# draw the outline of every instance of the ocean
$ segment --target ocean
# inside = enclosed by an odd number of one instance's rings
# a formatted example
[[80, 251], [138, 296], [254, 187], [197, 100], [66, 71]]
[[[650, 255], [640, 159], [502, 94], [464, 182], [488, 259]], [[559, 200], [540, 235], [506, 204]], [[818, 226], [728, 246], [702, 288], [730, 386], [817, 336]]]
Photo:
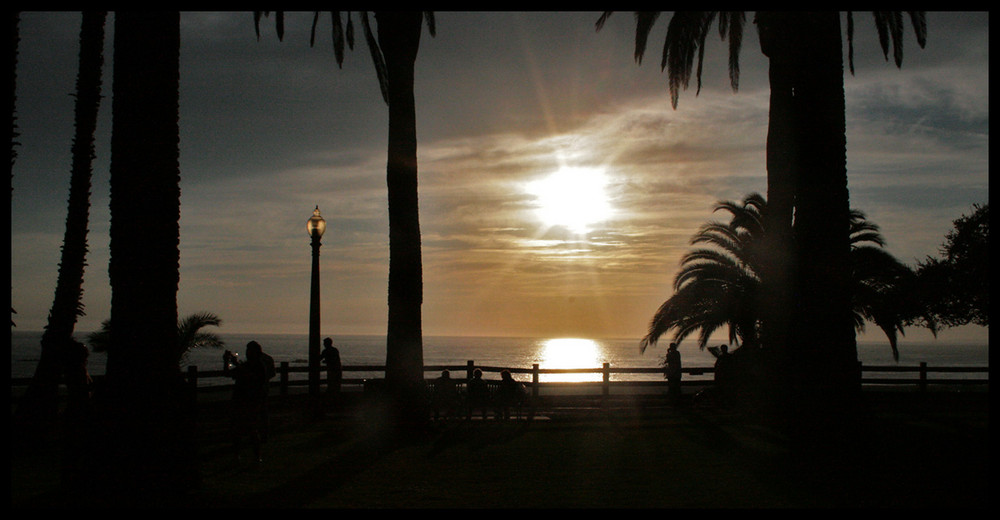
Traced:
[[[492, 337], [446, 337], [424, 336], [424, 365], [465, 365], [471, 360], [478, 366], [529, 368], [537, 362], [542, 369], [600, 368], [606, 362], [613, 368], [655, 368], [660, 366], [668, 341], [640, 353], [638, 339], [532, 338]], [[859, 356], [864, 366], [884, 365], [914, 367], [925, 361], [930, 367], [945, 366], [988, 367], [988, 344], [953, 344], [910, 342], [900, 343], [900, 360], [894, 361], [887, 343], [859, 342]], [[222, 368], [222, 353], [226, 348], [245, 356], [245, 344], [254, 339], [278, 362], [287, 362], [293, 366], [306, 366], [308, 357], [308, 338], [306, 334], [218, 334], [226, 343], [225, 349], [199, 348], [192, 350], [182, 366], [195, 365], [200, 370], [218, 370]], [[343, 365], [385, 365], [385, 337], [372, 335], [332, 335], [334, 345], [339, 349]], [[32, 377], [39, 357], [41, 331], [11, 331], [11, 378]], [[715, 357], [707, 350], [700, 350], [694, 341], [683, 341], [680, 346], [684, 367], [713, 367]], [[601, 381], [600, 373], [580, 374], [541, 374], [541, 382], [570, 381]], [[96, 375], [104, 373], [106, 355], [93, 352], [88, 365], [89, 372]], [[662, 380], [661, 374], [611, 374], [612, 380]], [[381, 377], [381, 375], [347, 372], [344, 377]], [[514, 378], [525, 381], [530, 380], [529, 374], [516, 374]], [[87, 333], [77, 333], [76, 337], [82, 340]], [[903, 378], [914, 378], [915, 374], [902, 374]], [[428, 372], [428, 379], [438, 375]], [[960, 373], [947, 377], [963, 377]], [[220, 378], [219, 385], [228, 382]], [[463, 371], [457, 377], [465, 377]]]

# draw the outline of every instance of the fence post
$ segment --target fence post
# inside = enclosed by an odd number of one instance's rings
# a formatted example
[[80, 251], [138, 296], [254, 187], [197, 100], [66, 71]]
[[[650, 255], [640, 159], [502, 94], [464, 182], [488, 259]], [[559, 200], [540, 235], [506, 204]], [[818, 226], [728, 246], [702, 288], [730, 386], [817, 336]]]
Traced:
[[538, 397], [539, 393], [539, 364], [534, 362], [532, 370], [532, 393], [533, 397]]
[[289, 371], [289, 362], [283, 360], [280, 364], [280, 395], [284, 396], [288, 394]]
[[610, 379], [610, 363], [606, 362], [603, 365], [603, 387], [602, 391], [604, 397], [609, 395]]
[[927, 362], [920, 362], [919, 367], [919, 383], [921, 392], [926, 392], [927, 388]]
[[192, 391], [197, 391], [197, 387], [198, 373], [197, 366], [192, 365], [188, 367], [187, 371], [188, 375], [188, 383]]
[[474, 369], [474, 360], [468, 360], [467, 363], [467, 375], [466, 379], [470, 381], [473, 377]]

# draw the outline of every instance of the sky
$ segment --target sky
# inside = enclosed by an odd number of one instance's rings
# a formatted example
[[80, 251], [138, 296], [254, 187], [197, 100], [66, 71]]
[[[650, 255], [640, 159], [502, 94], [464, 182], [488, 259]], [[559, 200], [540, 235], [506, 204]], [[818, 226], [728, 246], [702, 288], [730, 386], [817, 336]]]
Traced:
[[[765, 151], [768, 107], [767, 65], [752, 24], [745, 32], [738, 92], [729, 87], [726, 44], [713, 34], [706, 49], [702, 88], [685, 90], [673, 110], [659, 59], [669, 13], [656, 22], [643, 63], [633, 60], [635, 23], [631, 12], [615, 13], [600, 32], [595, 31], [598, 12], [438, 12], [435, 37], [422, 32], [415, 81], [424, 288], [423, 331], [425, 335], [542, 337], [641, 338], [658, 306], [672, 294], [672, 281], [691, 237], [706, 221], [725, 219], [713, 204], [766, 190]], [[329, 14], [321, 18], [315, 47], [309, 47], [312, 13], [287, 13], [285, 39], [280, 43], [268, 18], [257, 41], [250, 12], [183, 12], [181, 18], [180, 153], [181, 191], [179, 315], [209, 310], [222, 317], [221, 333], [308, 333], [311, 251], [305, 225], [317, 205], [327, 224], [320, 251], [322, 334], [385, 334], [387, 310], [388, 228], [385, 176], [388, 112], [380, 94], [371, 58], [361, 37], [338, 69], [329, 35]], [[954, 220], [988, 201], [989, 57], [988, 13], [929, 12], [927, 46], [920, 50], [911, 30], [906, 31], [902, 68], [883, 58], [870, 13], [855, 13], [855, 75], [845, 72], [850, 203], [880, 227], [890, 252], [910, 266], [938, 252]], [[53, 298], [66, 215], [80, 14], [71, 12], [26, 12], [21, 16], [16, 108], [19, 137], [12, 182], [11, 225], [11, 297], [16, 330], [42, 330]], [[113, 14], [107, 26], [105, 77], [94, 167], [88, 254], [79, 331], [95, 330], [111, 313], [107, 264]], [[970, 326], [942, 331], [936, 342], [987, 340], [987, 328]], [[902, 342], [931, 340], [928, 332], [910, 327]], [[879, 330], [871, 324], [859, 340], [881, 341]]]

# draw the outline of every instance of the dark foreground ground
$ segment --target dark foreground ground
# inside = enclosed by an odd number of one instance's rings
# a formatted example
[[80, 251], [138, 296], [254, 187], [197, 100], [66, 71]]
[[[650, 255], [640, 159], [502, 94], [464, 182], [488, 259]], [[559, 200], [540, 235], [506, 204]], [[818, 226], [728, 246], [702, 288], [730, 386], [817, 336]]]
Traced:
[[[375, 429], [376, 414], [365, 407], [351, 406], [310, 421], [303, 412], [304, 396], [286, 397], [272, 401], [272, 432], [260, 464], [252, 460], [247, 450], [239, 461], [232, 451], [223, 401], [203, 403], [201, 437], [202, 487], [170, 506], [196, 508], [858, 508], [989, 508], [989, 392], [941, 392], [922, 395], [907, 392], [867, 393], [868, 420], [853, 433], [853, 440], [815, 451], [803, 459], [791, 455], [785, 438], [753, 417], [701, 406], [671, 406], [657, 399], [568, 400], [541, 410], [534, 421], [458, 421], [434, 423], [426, 436], [406, 442], [389, 440]], [[11, 499], [13, 508], [75, 507], [59, 497], [57, 450], [22, 450], [12, 454]]]

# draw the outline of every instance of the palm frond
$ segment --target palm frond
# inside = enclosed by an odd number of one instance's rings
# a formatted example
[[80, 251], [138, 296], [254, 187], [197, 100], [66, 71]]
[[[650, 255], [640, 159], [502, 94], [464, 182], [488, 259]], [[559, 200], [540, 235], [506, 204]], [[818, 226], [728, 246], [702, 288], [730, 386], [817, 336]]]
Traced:
[[[334, 48], [335, 58], [339, 67], [341, 67], [344, 59], [344, 54], [345, 38], [344, 29], [341, 21], [340, 12], [332, 11], [331, 14], [332, 19], [331, 28], [331, 34]], [[353, 49], [353, 41], [349, 44]]]
[[894, 61], [897, 67], [901, 67], [903, 55], [903, 21], [902, 12], [896, 11], [874, 11], [873, 14], [881, 48], [885, 58], [888, 62], [890, 45], [892, 49]]
[[672, 107], [676, 109], [680, 90], [687, 89], [694, 64], [695, 54], [702, 45], [698, 44], [703, 41], [704, 20], [705, 12], [678, 11], [672, 16], [668, 26], [661, 64], [661, 70], [666, 70]]
[[660, 13], [658, 12], [635, 12], [636, 24], [636, 33], [634, 57], [635, 61], [640, 65], [646, 48], [649, 34], [654, 24]]
[[364, 36], [369, 48], [372, 57], [384, 102], [388, 105], [388, 75], [384, 58], [375, 36], [371, 28], [367, 12], [361, 12], [361, 20]]
[[[719, 18], [720, 30], [720, 37], [725, 41], [728, 37], [729, 45], [729, 69], [731, 85], [733, 91], [738, 91], [740, 70], [739, 65], [739, 55], [741, 50], [743, 37], [743, 28], [746, 22], [745, 12], [739, 11], [721, 13]], [[728, 25], [728, 31], [725, 29]]]
[[320, 13], [319, 11], [313, 13], [314, 14], [310, 34], [310, 47], [314, 47], [315, 41], [315, 35]]
[[[275, 23], [277, 34], [279, 41], [283, 41], [284, 29], [284, 15], [283, 11], [277, 11], [275, 14]], [[266, 11], [254, 11], [253, 14], [255, 27], [255, 31], [258, 41], [260, 38], [260, 22], [262, 17], [269, 18], [270, 12]]]
[[178, 361], [183, 361], [192, 349], [202, 347], [221, 348], [225, 344], [218, 336], [212, 333], [202, 332], [201, 329], [207, 326], [221, 326], [222, 320], [215, 314], [208, 312], [199, 312], [188, 315], [178, 323], [177, 332], [177, 353]]
[[600, 31], [603, 27], [609, 17], [612, 15], [613, 11], [604, 11], [595, 24], [595, 30]]
[[85, 337], [93, 352], [107, 352], [110, 345], [110, 335], [111, 325], [110, 320], [103, 320], [101, 326], [101, 328], [97, 331], [92, 332]]
[[428, 28], [428, 32], [433, 38], [436, 34], [436, 24], [434, 14], [432, 11], [424, 11], [423, 16]]
[[848, 57], [849, 70], [852, 76], [855, 74], [853, 59], [854, 53], [853, 38], [854, 40], [854, 25], [853, 14], [851, 11], [847, 11], [846, 15], [847, 27]]
[[922, 11], [909, 11], [908, 13], [911, 19], [911, 23], [914, 29], [918, 44], [922, 48], [924, 48], [926, 44], [927, 32], [926, 13]]
[[354, 34], [354, 27], [351, 14], [347, 11], [347, 22], [345, 28], [345, 39], [347, 44], [349, 48], [353, 50], [355, 41]]

